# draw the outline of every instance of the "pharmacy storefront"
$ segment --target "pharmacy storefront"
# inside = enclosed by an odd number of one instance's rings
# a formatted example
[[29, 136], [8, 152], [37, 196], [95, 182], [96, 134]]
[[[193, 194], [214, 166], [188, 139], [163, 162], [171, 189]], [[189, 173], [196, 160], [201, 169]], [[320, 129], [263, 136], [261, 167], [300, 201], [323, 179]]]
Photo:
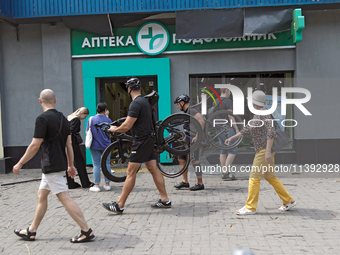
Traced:
[[[171, 114], [179, 111], [173, 101], [179, 95], [185, 93], [191, 96], [191, 105], [201, 112], [202, 96], [207, 95], [206, 108], [214, 106], [220, 92], [214, 85], [219, 84], [231, 84], [240, 89], [246, 99], [249, 89], [260, 89], [266, 92], [268, 108], [276, 97], [279, 100], [275, 117], [281, 120], [294, 119], [299, 123], [296, 127], [283, 127], [285, 132], [292, 142], [286, 149], [279, 152], [275, 158], [278, 163], [319, 164], [330, 164], [339, 163], [338, 150], [340, 138], [336, 119], [340, 93], [338, 64], [339, 54], [338, 48], [340, 23], [338, 10], [317, 11], [304, 10], [303, 15], [306, 21], [302, 41], [296, 44], [299, 25], [293, 22], [291, 30], [260, 35], [247, 35], [235, 38], [199, 39], [181, 39], [173, 21], [157, 20], [138, 24], [134, 27], [114, 28], [111, 35], [100, 35], [71, 30], [61, 22], [53, 26], [42, 24], [27, 24], [18, 30], [6, 23], [1, 24], [2, 75], [1, 94], [2, 124], [2, 139], [5, 157], [11, 157], [16, 163], [31, 141], [34, 130], [34, 120], [41, 111], [40, 105], [33, 103], [43, 88], [53, 88], [57, 94], [57, 109], [63, 112], [65, 116], [84, 105], [90, 109], [90, 114], [94, 116], [97, 103], [101, 101], [107, 102], [112, 120], [126, 115], [130, 100], [124, 84], [128, 76], [136, 76], [141, 79], [143, 95], [155, 90], [159, 92], [160, 98], [157, 106], [158, 118], [162, 120]], [[313, 115], [308, 117], [296, 106], [286, 105], [286, 115], [282, 114], [282, 88], [305, 88], [311, 93], [311, 99], [302, 105]], [[238, 147], [239, 151], [234, 163], [252, 163], [254, 149], [251, 137], [246, 137]], [[34, 168], [40, 165], [39, 155], [26, 164], [26, 168]], [[245, 99], [243, 119], [248, 121], [252, 116]], [[25, 132], [19, 132], [18, 125], [25, 120]], [[305, 96], [291, 92], [287, 97], [298, 98]], [[81, 131], [84, 137], [85, 127], [83, 122]], [[31, 111], [20, 111], [30, 106]], [[91, 163], [88, 156], [86, 162]], [[211, 151], [212, 156], [217, 154]]]
[[[157, 110], [159, 119], [163, 119], [172, 113], [178, 111], [173, 102], [174, 98], [183, 93], [189, 94], [191, 98], [191, 105], [201, 111], [202, 93], [209, 93], [208, 107], [214, 105], [218, 96], [205, 88], [227, 83], [235, 85], [245, 92], [250, 87], [263, 90], [267, 93], [269, 102], [273, 87], [279, 88], [292, 85], [294, 67], [293, 63], [295, 44], [290, 30], [282, 32], [263, 35], [250, 35], [238, 38], [200, 39], [176, 39], [175, 26], [165, 26], [157, 22], [148, 22], [140, 27], [116, 28], [112, 36], [101, 36], [78, 31], [72, 31], [72, 56], [74, 63], [82, 67], [82, 80], [85, 106], [94, 112], [96, 105], [99, 101], [106, 101], [110, 109], [110, 118], [115, 119], [125, 116], [130, 101], [125, 89], [124, 83], [127, 77], [136, 76], [140, 78], [142, 82], [143, 95], [157, 89], [160, 96]], [[251, 160], [253, 147], [251, 136], [246, 138], [239, 146], [239, 150], [243, 156], [239, 157], [239, 161]], [[293, 142], [282, 156], [286, 160], [294, 160]], [[251, 114], [248, 110], [244, 116], [247, 121], [251, 118]], [[293, 130], [285, 130], [293, 141]], [[273, 61], [276, 55], [285, 61]], [[291, 107], [287, 112], [289, 119], [292, 114]], [[271, 59], [272, 64], [266, 63], [266, 59]]]

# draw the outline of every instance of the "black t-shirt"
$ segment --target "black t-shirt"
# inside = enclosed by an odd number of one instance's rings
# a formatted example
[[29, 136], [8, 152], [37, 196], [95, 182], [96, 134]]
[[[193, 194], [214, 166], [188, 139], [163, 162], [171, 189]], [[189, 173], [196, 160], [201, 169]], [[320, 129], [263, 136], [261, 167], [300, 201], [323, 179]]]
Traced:
[[195, 108], [191, 108], [190, 105], [185, 112], [186, 113], [194, 117], [198, 112]]
[[70, 132], [73, 133], [79, 133], [80, 131], [81, 122], [79, 118], [77, 117], [75, 117], [69, 121], [70, 127]]
[[[183, 111], [187, 114], [191, 115], [193, 117], [199, 112], [194, 108], [192, 108], [189, 106], [186, 111]], [[187, 123], [183, 125], [183, 128], [190, 131], [190, 130], [196, 132], [197, 132], [196, 128], [191, 124]]]
[[138, 96], [130, 103], [128, 113], [127, 115], [134, 118], [138, 118], [137, 119], [131, 129], [131, 132], [133, 139], [137, 141], [144, 140], [150, 137], [153, 131], [152, 128], [152, 109], [150, 104], [147, 99], [146, 99], [140, 95], [141, 96]]
[[70, 129], [70, 131], [72, 135], [72, 141], [73, 149], [75, 144], [79, 145], [78, 144], [80, 143], [77, 141], [77, 135], [81, 137], [79, 133], [80, 131], [81, 122], [79, 118], [77, 117], [75, 117], [69, 121]]
[[[40, 148], [41, 149], [42, 157], [41, 163], [42, 167], [42, 172], [46, 174], [55, 172], [64, 171], [67, 169], [67, 159], [65, 149], [67, 138], [70, 133], [70, 128], [69, 123], [65, 117], [61, 113], [54, 109], [49, 109], [36, 118], [34, 138], [43, 138], [44, 140]], [[61, 118], [63, 118], [61, 132], [62, 133], [58, 134], [60, 128]]]

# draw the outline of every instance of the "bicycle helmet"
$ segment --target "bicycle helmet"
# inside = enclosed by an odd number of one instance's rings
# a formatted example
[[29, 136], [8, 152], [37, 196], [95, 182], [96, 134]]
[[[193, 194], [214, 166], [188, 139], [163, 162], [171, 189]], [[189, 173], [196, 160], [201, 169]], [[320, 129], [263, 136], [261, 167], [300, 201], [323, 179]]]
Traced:
[[139, 90], [141, 88], [141, 84], [138, 78], [136, 78], [132, 77], [134, 78], [129, 78], [126, 83], [126, 88], [130, 88], [132, 90]]
[[179, 96], [175, 99], [174, 104], [176, 104], [182, 101], [185, 103], [189, 103], [190, 102], [190, 98], [187, 94], [183, 94]]

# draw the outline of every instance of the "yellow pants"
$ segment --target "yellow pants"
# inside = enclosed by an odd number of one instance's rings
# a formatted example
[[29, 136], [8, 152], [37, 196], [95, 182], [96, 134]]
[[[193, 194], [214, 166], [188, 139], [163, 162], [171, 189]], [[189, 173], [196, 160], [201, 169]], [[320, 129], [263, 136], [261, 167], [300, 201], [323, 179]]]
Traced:
[[245, 207], [252, 211], [256, 211], [257, 206], [259, 197], [260, 185], [260, 181], [263, 176], [273, 187], [283, 202], [283, 204], [287, 204], [294, 200], [293, 199], [286, 189], [282, 183], [275, 175], [274, 169], [275, 165], [274, 159], [275, 153], [272, 153], [272, 162], [266, 164], [265, 157], [265, 149], [261, 150], [262, 151], [257, 152], [254, 159], [253, 164], [252, 170], [250, 174], [248, 194], [248, 198]]

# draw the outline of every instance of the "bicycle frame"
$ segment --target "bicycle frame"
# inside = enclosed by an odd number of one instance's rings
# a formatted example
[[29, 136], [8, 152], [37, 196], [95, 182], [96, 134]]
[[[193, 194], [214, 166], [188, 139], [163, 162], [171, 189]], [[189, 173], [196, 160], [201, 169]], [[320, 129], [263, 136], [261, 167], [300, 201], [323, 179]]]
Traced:
[[[165, 151], [167, 151], [171, 157], [190, 154], [190, 150], [194, 151], [200, 146], [203, 135], [203, 131], [199, 122], [193, 117], [187, 114], [181, 113], [176, 113], [169, 116], [162, 121], [156, 121], [157, 118], [155, 108], [152, 106], [158, 101], [158, 96], [156, 92], [153, 92], [145, 97], [149, 102], [152, 108], [152, 124], [154, 140], [154, 152], [159, 155]], [[126, 176], [121, 176], [119, 171], [121, 167], [126, 167], [125, 163], [129, 163], [130, 153], [129, 148], [132, 149], [133, 143], [133, 138], [125, 133], [117, 134], [110, 134], [111, 137], [117, 139], [109, 145], [102, 154], [101, 165], [104, 175], [109, 179], [116, 182], [120, 182], [125, 181]], [[179, 168], [177, 166], [173, 167], [166, 165], [161, 166], [159, 161], [161, 157], [157, 157], [157, 165], [164, 176], [173, 178], [178, 176], [185, 172], [189, 164], [189, 157], [184, 165]], [[127, 118], [122, 118], [110, 123], [104, 122], [100, 124], [93, 124], [97, 129], [100, 128], [109, 136], [108, 130], [110, 126], [120, 126]], [[115, 170], [107, 168], [106, 163], [108, 157], [112, 157], [110, 159]], [[196, 143], [191, 143], [192, 139], [195, 137]], [[189, 140], [190, 144], [186, 144]]]

